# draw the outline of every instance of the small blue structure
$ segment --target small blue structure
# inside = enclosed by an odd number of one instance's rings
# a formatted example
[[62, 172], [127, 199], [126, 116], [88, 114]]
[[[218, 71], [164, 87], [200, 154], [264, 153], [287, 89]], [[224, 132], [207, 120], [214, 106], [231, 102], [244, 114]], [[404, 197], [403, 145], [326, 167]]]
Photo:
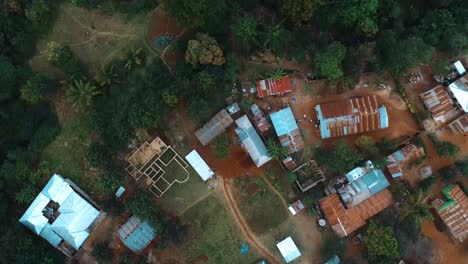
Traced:
[[240, 250], [241, 255], [246, 255], [248, 253], [249, 249], [249, 244], [245, 242], [243, 242]]
[[363, 176], [361, 178], [364, 183], [365, 183], [371, 194], [372, 195], [373, 195], [381, 191], [390, 185], [388, 181], [382, 171], [382, 170], [378, 169], [374, 169]]
[[292, 153], [296, 152], [304, 147], [304, 143], [303, 139], [301, 135], [291, 108], [289, 106], [281, 110], [270, 114], [270, 118], [274, 127], [281, 144], [284, 147], [288, 149], [288, 153]]
[[136, 253], [140, 252], [146, 248], [156, 236], [156, 231], [146, 222], [142, 222], [137, 216], [133, 216], [117, 231], [117, 235], [124, 244], [126, 246], [131, 250]]
[[325, 264], [339, 264], [340, 262], [340, 258], [336, 255], [332, 256]]

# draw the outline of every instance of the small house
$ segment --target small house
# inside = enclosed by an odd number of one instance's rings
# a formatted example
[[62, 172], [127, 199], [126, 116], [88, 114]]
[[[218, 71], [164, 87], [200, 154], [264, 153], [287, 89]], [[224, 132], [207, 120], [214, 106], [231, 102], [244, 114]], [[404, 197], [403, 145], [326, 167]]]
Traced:
[[463, 115], [452, 122], [448, 125], [449, 128], [452, 132], [453, 133], [457, 135], [467, 135], [468, 133], [468, 114], [465, 114]]
[[436, 209], [436, 213], [440, 218], [447, 228], [451, 237], [456, 241], [461, 242], [465, 241], [468, 237], [468, 198], [464, 192], [459, 185], [454, 185], [452, 184], [443, 189], [442, 191], [446, 198], [445, 202], [441, 199], [436, 199], [430, 204]]
[[321, 137], [323, 139], [375, 131], [375, 130], [382, 129], [389, 127], [389, 119], [385, 105], [379, 105], [376, 96], [365, 96], [353, 98], [345, 100], [326, 103], [316, 105], [315, 109], [318, 121], [318, 125]]
[[288, 207], [288, 209], [293, 216], [297, 214], [299, 212], [305, 208], [304, 203], [303, 205], [302, 201], [299, 200], [295, 202]]
[[439, 85], [419, 95], [427, 109], [431, 112], [432, 117], [438, 126], [442, 125], [452, 120], [457, 117], [461, 113], [454, 106], [455, 102], [447, 91], [443, 86]]
[[131, 216], [128, 221], [123, 224], [117, 232], [117, 235], [124, 245], [129, 248], [132, 252], [138, 253], [142, 251], [149, 246], [151, 242], [155, 239], [156, 235], [156, 231], [146, 222], [141, 220], [135, 216]]
[[289, 263], [294, 260], [301, 256], [301, 254], [299, 250], [294, 242], [291, 237], [287, 237], [287, 238], [277, 244], [277, 248], [278, 248], [281, 254], [287, 263]]
[[403, 176], [404, 167], [408, 165], [412, 161], [425, 157], [424, 147], [419, 147], [413, 144], [409, 144], [393, 153], [386, 158], [387, 162], [387, 169], [393, 179], [395, 179]]
[[256, 167], [260, 167], [266, 163], [271, 160], [266, 147], [254, 128], [251, 123], [246, 114], [240, 118], [235, 121], [237, 125], [235, 131], [239, 138], [240, 142], [243, 147], [249, 154], [254, 163], [255, 163]]
[[257, 93], [258, 98], [263, 98], [269, 96], [282, 95], [286, 93], [290, 92], [294, 89], [292, 89], [291, 81], [288, 75], [283, 76], [285, 77], [277, 78], [272, 78], [264, 80], [261, 80], [257, 81], [256, 85]]
[[199, 154], [196, 150], [193, 150], [185, 157], [189, 164], [194, 168], [197, 173], [202, 179], [205, 182], [214, 176], [214, 172], [212, 170], [206, 163]]
[[300, 132], [293, 114], [291, 109], [289, 106], [285, 108], [276, 112], [270, 113], [270, 119], [272, 120], [273, 126], [280, 141], [281, 146], [287, 149], [290, 154], [298, 151], [304, 148], [304, 141]]

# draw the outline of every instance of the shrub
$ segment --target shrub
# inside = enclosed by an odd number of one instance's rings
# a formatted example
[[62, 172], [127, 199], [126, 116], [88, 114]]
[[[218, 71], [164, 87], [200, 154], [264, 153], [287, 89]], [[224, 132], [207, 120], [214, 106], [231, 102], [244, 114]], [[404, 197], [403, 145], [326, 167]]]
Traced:
[[101, 167], [105, 167], [109, 164], [112, 155], [109, 150], [105, 145], [99, 143], [93, 142], [88, 147], [86, 157], [87, 160], [89, 165], [94, 168]]
[[212, 147], [215, 153], [215, 157], [218, 159], [222, 160], [226, 159], [229, 155], [230, 150], [232, 143], [232, 138], [230, 137], [226, 134], [223, 134], [217, 137], [216, 137], [212, 145]]
[[345, 245], [344, 241], [333, 233], [331, 233], [326, 235], [322, 242], [321, 249], [321, 253], [323, 260], [327, 260], [332, 257], [332, 256], [337, 255], [341, 258], [344, 254], [345, 250]]
[[439, 156], [453, 159], [457, 155], [460, 150], [460, 148], [456, 145], [451, 142], [447, 141], [442, 141], [444, 142], [437, 142], [435, 145], [436, 151]]
[[426, 192], [431, 189], [434, 184], [435, 184], [436, 180], [434, 177], [430, 177], [423, 180], [419, 183], [419, 187], [425, 192]]
[[122, 177], [121, 175], [110, 172], [105, 172], [105, 173], [99, 176], [98, 177], [96, 181], [96, 190], [100, 193], [111, 195], [116, 192], [116, 191], [122, 184]]
[[439, 170], [439, 172], [441, 175], [443, 179], [444, 183], [451, 183], [456, 177], [457, 179], [458, 174], [455, 168], [451, 166], [447, 166], [449, 167], [445, 167]]

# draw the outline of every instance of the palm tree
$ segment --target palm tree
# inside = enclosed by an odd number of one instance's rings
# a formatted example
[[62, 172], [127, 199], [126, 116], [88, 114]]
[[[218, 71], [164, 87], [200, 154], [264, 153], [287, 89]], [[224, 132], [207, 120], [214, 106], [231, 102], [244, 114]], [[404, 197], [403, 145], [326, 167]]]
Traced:
[[115, 73], [113, 66], [112, 66], [105, 68], [106, 67], [101, 68], [101, 70], [97, 73], [95, 77], [95, 81], [102, 87], [106, 86], [110, 86], [113, 83], [119, 83], [118, 76], [119, 75]]
[[270, 158], [271, 157], [275, 159], [279, 159], [287, 157], [288, 153], [286, 149], [281, 146], [275, 141], [270, 138], [267, 142], [267, 147]]
[[92, 85], [88, 80], [85, 84], [82, 80], [74, 80], [72, 84], [68, 85], [65, 92], [68, 100], [74, 108], [78, 108], [79, 110], [83, 110], [92, 105], [95, 95], [96, 96], [102, 93], [97, 90], [96, 86]]
[[139, 48], [133, 51], [129, 50], [126, 52], [124, 60], [125, 60], [125, 68], [128, 70], [130, 70], [137, 66], [142, 65], [142, 64], [144, 60], [144, 53], [142, 48]]
[[266, 32], [264, 33], [265, 39], [264, 46], [267, 48], [271, 49], [275, 54], [283, 50], [284, 49], [288, 42], [288, 32], [285, 28], [281, 22], [280, 23], [268, 26]]
[[267, 73], [268, 78], [273, 79], [279, 79], [283, 78], [286, 74], [286, 72], [282, 69], [278, 69], [270, 73]]
[[432, 207], [426, 203], [427, 197], [421, 189], [420, 189], [418, 193], [412, 195], [408, 195], [407, 199], [404, 200], [401, 207], [400, 216], [400, 220], [404, 220], [409, 217], [415, 217], [419, 221], [423, 219], [432, 219], [432, 215], [429, 210]]
[[233, 26], [233, 30], [235, 34], [240, 41], [242, 45], [246, 50], [250, 50], [251, 47], [258, 44], [258, 23], [257, 19], [251, 16], [246, 16], [237, 18]]

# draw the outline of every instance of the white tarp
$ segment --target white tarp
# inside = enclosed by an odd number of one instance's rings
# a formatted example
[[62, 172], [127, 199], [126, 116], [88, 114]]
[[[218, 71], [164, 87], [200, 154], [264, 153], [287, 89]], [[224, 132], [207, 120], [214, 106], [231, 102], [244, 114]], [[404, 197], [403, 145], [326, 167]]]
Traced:
[[278, 243], [277, 246], [282, 255], [287, 263], [288, 263], [301, 256], [301, 254], [299, 250], [294, 242], [291, 237], [289, 237], [284, 240]]
[[185, 158], [189, 163], [195, 170], [203, 180], [203, 181], [207, 181], [209, 179], [213, 177], [214, 173], [210, 167], [209, 167], [196, 150], [192, 150]]
[[460, 61], [458, 61], [454, 63], [455, 68], [459, 75], [463, 75], [466, 71], [463, 65]]

